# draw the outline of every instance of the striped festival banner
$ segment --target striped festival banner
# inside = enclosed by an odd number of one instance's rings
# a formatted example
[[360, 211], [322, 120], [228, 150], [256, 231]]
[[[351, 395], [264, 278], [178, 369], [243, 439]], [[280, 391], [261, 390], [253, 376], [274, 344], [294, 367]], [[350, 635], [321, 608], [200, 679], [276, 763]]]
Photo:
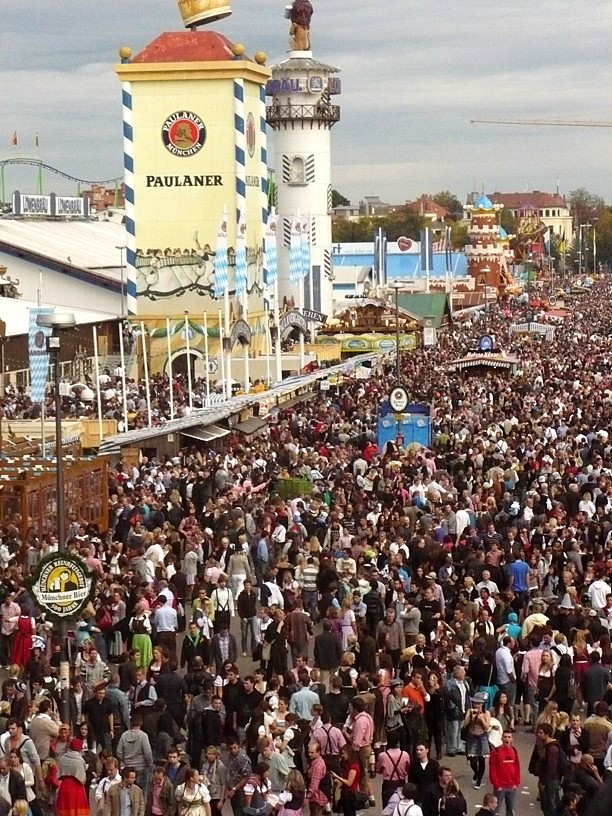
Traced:
[[236, 296], [241, 299], [246, 292], [248, 280], [246, 243], [246, 220], [244, 211], [241, 211], [239, 216], [236, 239], [235, 272], [236, 276], [235, 289]]
[[225, 210], [221, 217], [217, 234], [214, 263], [215, 274], [214, 287], [214, 296], [218, 299], [222, 298], [228, 287], [229, 280], [228, 275], [227, 229], [228, 216]]
[[302, 258], [301, 235], [301, 216], [295, 215], [292, 219], [291, 226], [289, 256], [289, 282], [291, 286], [295, 286], [302, 278]]
[[310, 234], [310, 216], [302, 216], [301, 219], [301, 265], [302, 265], [301, 274], [302, 279], [304, 279], [309, 275], [311, 268]]
[[30, 376], [30, 397], [33, 403], [43, 403], [48, 375], [49, 359], [46, 342], [51, 333], [51, 329], [37, 325], [37, 316], [53, 314], [54, 310], [52, 307], [34, 307], [29, 309], [29, 330], [28, 341]]
[[264, 256], [265, 266], [265, 282], [267, 286], [273, 287], [276, 283], [278, 270], [277, 259], [277, 243], [276, 236], [278, 216], [272, 212], [267, 219], [265, 234], [265, 252]]

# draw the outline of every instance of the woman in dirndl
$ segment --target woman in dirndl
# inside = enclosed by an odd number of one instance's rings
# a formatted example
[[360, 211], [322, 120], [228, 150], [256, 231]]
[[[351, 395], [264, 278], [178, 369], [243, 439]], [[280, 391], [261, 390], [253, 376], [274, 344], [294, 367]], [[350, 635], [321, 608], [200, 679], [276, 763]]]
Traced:
[[125, 646], [123, 636], [123, 627], [125, 623], [126, 611], [126, 604], [119, 589], [114, 590], [110, 608], [113, 628], [110, 634], [109, 655], [115, 658], [120, 658], [123, 654], [125, 650]]
[[487, 700], [485, 693], [478, 692], [471, 699], [471, 707], [467, 712], [462, 726], [467, 729], [466, 748], [466, 754], [473, 772], [473, 785], [476, 790], [480, 789], [485, 771], [486, 759], [490, 753], [488, 735], [491, 725], [490, 713], [485, 708]]
[[86, 778], [86, 763], [81, 755], [82, 743], [79, 739], [72, 739], [69, 750], [60, 758], [58, 766], [59, 786], [55, 806], [55, 816], [89, 816], [89, 805], [85, 788]]
[[36, 629], [35, 619], [29, 615], [28, 609], [25, 605], [21, 605], [21, 613], [17, 620], [16, 633], [13, 642], [11, 654], [11, 663], [20, 666], [25, 666], [31, 655], [32, 643], [32, 639]]
[[152, 644], [150, 635], [152, 630], [148, 612], [147, 614], [143, 604], [137, 603], [134, 609], [134, 613], [129, 624], [129, 628], [132, 634], [132, 649], [138, 650], [139, 654], [138, 667], [148, 667], [152, 659]]

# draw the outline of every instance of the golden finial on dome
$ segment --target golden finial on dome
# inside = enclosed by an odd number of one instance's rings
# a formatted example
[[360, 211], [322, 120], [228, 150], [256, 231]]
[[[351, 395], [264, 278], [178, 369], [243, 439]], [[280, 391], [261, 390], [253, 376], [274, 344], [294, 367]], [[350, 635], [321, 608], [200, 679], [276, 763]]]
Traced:
[[267, 59], [267, 55], [266, 52], [262, 51], [257, 51], [254, 55], [255, 62], [260, 65], [264, 65]]
[[126, 46], [122, 46], [119, 50], [119, 56], [123, 62], [127, 62], [131, 59], [132, 55], [132, 51], [130, 47]]
[[232, 10], [228, 0], [177, 0], [179, 8], [185, 27], [192, 29], [224, 18], [232, 14]]
[[245, 48], [244, 44], [240, 43], [234, 43], [232, 46], [232, 52], [235, 57], [242, 57], [245, 52]]

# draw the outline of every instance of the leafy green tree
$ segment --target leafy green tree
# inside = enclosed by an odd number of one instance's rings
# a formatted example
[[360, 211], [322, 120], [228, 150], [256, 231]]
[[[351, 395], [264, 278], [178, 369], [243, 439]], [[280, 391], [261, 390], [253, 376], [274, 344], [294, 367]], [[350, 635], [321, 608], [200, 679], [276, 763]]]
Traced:
[[375, 228], [372, 222], [373, 219], [364, 217], [357, 220], [342, 219], [338, 219], [332, 222], [332, 242], [337, 243], [372, 241]]
[[409, 237], [419, 241], [420, 235], [420, 231], [424, 228], [426, 221], [422, 216], [409, 210], [405, 207], [400, 207], [384, 216], [376, 219], [375, 227], [379, 226], [383, 228], [389, 241], [395, 241], [402, 236]]
[[569, 193], [568, 200], [573, 217], [576, 230], [580, 224], [589, 223], [598, 218], [605, 208], [605, 202], [603, 198], [591, 193], [584, 188], [579, 188]]
[[500, 212], [500, 226], [509, 234], [516, 234], [517, 226], [516, 219], [512, 213], [509, 209], [503, 208]]
[[339, 192], [335, 189], [332, 189], [332, 207], [345, 206], [350, 206], [350, 200], [345, 197]]
[[462, 250], [469, 241], [469, 233], [467, 224], [455, 222], [451, 226], [451, 243], [453, 250]]
[[454, 194], [447, 190], [443, 190], [431, 196], [432, 200], [449, 211], [452, 220], [461, 220], [463, 212], [463, 207], [461, 202]]
[[605, 263], [609, 266], [612, 266], [612, 206], [607, 206], [600, 214], [596, 226], [596, 237], [597, 259], [600, 262]]

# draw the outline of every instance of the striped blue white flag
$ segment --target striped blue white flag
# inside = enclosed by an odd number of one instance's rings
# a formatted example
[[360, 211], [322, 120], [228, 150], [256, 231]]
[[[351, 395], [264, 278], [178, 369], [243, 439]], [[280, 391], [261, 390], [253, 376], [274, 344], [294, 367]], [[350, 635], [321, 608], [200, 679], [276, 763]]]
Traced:
[[301, 235], [301, 216], [295, 215], [292, 220], [291, 228], [289, 256], [289, 282], [291, 286], [295, 286], [302, 278], [302, 258]]
[[214, 286], [214, 296], [218, 299], [222, 298], [227, 290], [229, 281], [228, 276], [227, 230], [227, 214], [225, 211], [221, 217], [217, 235], [214, 264], [215, 275]]
[[310, 216], [302, 216], [301, 223], [301, 245], [302, 263], [301, 275], [302, 279], [306, 278], [310, 272], [311, 264], [310, 241]]
[[34, 307], [29, 309], [29, 332], [28, 341], [30, 376], [30, 397], [33, 403], [43, 403], [45, 395], [45, 387], [47, 382], [49, 362], [49, 355], [46, 344], [47, 338], [51, 333], [51, 329], [37, 325], [37, 315], [48, 315], [54, 312], [54, 307]]
[[268, 215], [265, 234], [265, 251], [264, 255], [265, 271], [265, 284], [272, 287], [276, 283], [278, 267], [277, 264], [277, 243], [276, 236], [278, 216], [272, 213]]
[[244, 211], [240, 211], [239, 219], [237, 229], [235, 262], [236, 266], [236, 285], [235, 289], [237, 297], [241, 298], [246, 292], [248, 280], [246, 239], [246, 219]]

